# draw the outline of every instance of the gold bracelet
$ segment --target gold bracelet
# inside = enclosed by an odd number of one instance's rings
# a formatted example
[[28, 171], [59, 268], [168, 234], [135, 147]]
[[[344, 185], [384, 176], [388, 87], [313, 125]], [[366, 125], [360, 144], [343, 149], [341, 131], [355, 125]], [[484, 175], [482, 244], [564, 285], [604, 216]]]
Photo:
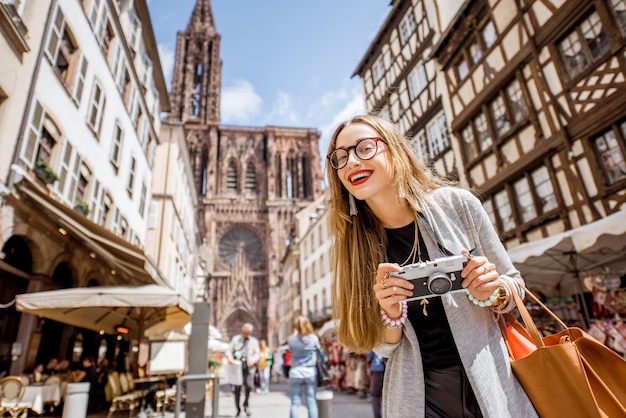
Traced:
[[496, 298], [493, 302], [490, 308], [495, 311], [499, 311], [506, 307], [510, 301], [510, 295], [508, 289], [504, 284], [500, 284], [500, 286], [498, 289], [498, 293]]

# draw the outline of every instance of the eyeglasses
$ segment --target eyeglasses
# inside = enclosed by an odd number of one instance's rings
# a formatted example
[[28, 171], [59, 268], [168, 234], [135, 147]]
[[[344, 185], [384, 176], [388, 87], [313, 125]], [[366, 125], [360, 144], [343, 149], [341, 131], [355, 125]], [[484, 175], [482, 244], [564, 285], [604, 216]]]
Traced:
[[378, 141], [384, 142], [380, 137], [372, 137], [370, 138], [364, 138], [358, 141], [355, 145], [344, 148], [337, 148], [327, 156], [332, 167], [337, 170], [344, 168], [348, 164], [350, 150], [354, 150], [356, 156], [361, 160], [370, 160], [377, 154], [378, 146]]

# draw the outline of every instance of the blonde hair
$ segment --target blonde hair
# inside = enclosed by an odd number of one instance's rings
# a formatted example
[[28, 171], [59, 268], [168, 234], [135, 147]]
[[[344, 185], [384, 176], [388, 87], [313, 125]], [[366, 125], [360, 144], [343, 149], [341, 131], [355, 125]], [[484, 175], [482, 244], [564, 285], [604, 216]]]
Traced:
[[301, 336], [305, 336], [314, 333], [313, 327], [309, 319], [305, 316], [297, 316], [294, 321], [294, 330], [298, 332]]
[[[332, 299], [332, 314], [336, 325], [338, 341], [354, 352], [367, 352], [384, 341], [384, 329], [381, 318], [379, 305], [373, 290], [378, 263], [384, 262], [387, 242], [383, 226], [364, 201], [355, 200], [359, 213], [355, 216], [349, 216], [348, 192], [342, 184], [337, 172], [326, 158], [326, 168], [330, 192], [329, 203], [329, 229], [335, 239], [332, 254], [332, 261], [334, 276], [331, 287]], [[399, 201], [406, 201], [415, 212], [421, 211], [419, 205], [427, 204], [429, 192], [448, 183], [436, 176], [416, 157], [407, 140], [393, 124], [379, 117], [372, 115], [360, 115], [340, 124], [333, 133], [328, 148], [328, 155], [335, 149], [337, 138], [345, 127], [355, 124], [364, 124], [374, 129], [384, 141]]]

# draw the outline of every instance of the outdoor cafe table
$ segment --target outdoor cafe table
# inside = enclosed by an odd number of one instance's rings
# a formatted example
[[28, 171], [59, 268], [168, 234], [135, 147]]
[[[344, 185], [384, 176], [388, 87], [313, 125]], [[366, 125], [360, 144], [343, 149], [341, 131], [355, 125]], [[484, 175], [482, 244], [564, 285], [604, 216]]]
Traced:
[[30, 403], [32, 405], [30, 409], [37, 414], [42, 414], [44, 411], [44, 404], [51, 403], [56, 406], [61, 402], [61, 390], [58, 384], [45, 385], [43, 384], [35, 384], [26, 386], [24, 394], [20, 402]]

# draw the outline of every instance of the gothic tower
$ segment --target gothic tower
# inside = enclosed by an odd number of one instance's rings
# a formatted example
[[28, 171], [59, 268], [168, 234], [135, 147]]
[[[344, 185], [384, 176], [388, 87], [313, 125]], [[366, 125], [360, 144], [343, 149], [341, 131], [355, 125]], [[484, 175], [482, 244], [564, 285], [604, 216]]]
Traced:
[[229, 338], [240, 330], [245, 321], [255, 325], [255, 335], [268, 341], [275, 348], [278, 344], [278, 288], [280, 264], [295, 230], [295, 213], [309, 204], [321, 194], [322, 175], [318, 149], [319, 131], [315, 129], [271, 126], [259, 127], [221, 126], [219, 112], [221, 81], [220, 37], [217, 33], [209, 0], [197, 0], [195, 7], [186, 30], [177, 34], [177, 47], [171, 94], [171, 112], [168, 119], [183, 123], [195, 177], [195, 186], [200, 197], [198, 221], [206, 243], [203, 252], [208, 274], [204, 296], [211, 304], [211, 322]]

